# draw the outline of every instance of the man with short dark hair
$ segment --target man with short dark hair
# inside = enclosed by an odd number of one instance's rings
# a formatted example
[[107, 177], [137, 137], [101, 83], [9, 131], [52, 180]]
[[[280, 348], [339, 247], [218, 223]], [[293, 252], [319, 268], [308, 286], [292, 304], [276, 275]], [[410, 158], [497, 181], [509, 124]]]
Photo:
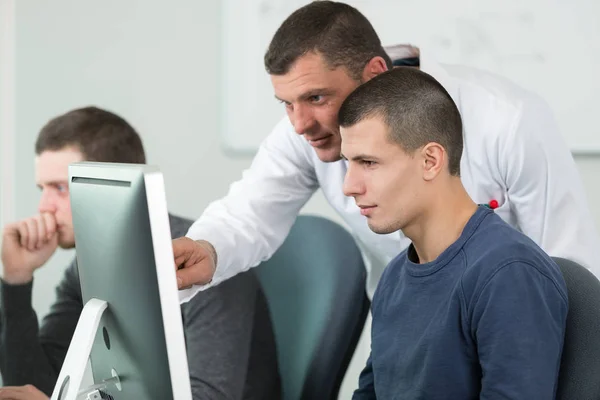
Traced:
[[379, 37], [370, 23], [357, 9], [346, 4], [326, 1], [316, 1], [297, 10], [285, 20], [276, 32], [264, 56], [265, 71], [272, 76], [279, 76], [286, 75], [298, 60], [311, 53], [317, 53], [323, 57], [323, 61], [331, 68], [344, 67], [351, 78], [359, 82], [364, 79], [364, 66], [375, 57], [381, 57], [389, 70], [392, 66], [392, 61], [382, 46]]
[[[145, 155], [140, 136], [124, 119], [113, 113], [94, 107], [73, 110], [51, 120], [42, 128], [36, 143], [36, 180], [41, 192], [39, 214], [4, 227], [1, 256], [3, 275], [0, 285], [0, 367], [4, 383], [13, 387], [0, 388], [0, 400], [9, 399], [30, 400], [45, 399], [51, 394], [63, 363], [83, 306], [76, 259], [69, 265], [56, 291], [57, 299], [39, 327], [31, 302], [34, 271], [45, 264], [57, 248], [74, 248], [75, 244], [68, 186], [68, 164], [81, 161], [132, 163], [145, 163]], [[267, 304], [257, 279], [251, 271], [201, 294], [182, 306], [182, 312], [193, 398], [262, 399], [280, 399], [280, 387], [274, 338]], [[169, 215], [172, 238], [183, 236], [191, 224], [189, 220]]]
[[59, 150], [74, 146], [81, 151], [87, 161], [113, 162], [146, 164], [146, 158], [141, 139], [133, 127], [119, 115], [97, 107], [91, 106], [72, 110], [52, 119], [41, 129], [35, 144], [35, 151], [37, 156], [48, 150]]
[[377, 234], [387, 234], [401, 230], [412, 243], [389, 264], [382, 276], [372, 301], [371, 354], [353, 398], [357, 400], [402, 398], [407, 399], [551, 399], [555, 397], [568, 309], [566, 286], [559, 268], [534, 242], [507, 224], [490, 209], [476, 204], [469, 196], [461, 181], [462, 126], [459, 112], [447, 91], [431, 76], [412, 68], [402, 67], [377, 76], [357, 89], [344, 102], [339, 113], [343, 157], [349, 161], [343, 192], [353, 198], [366, 218], [369, 228]]
[[[186, 297], [191, 297], [201, 289], [215, 285], [269, 258], [283, 242], [299, 211], [318, 188], [359, 240], [369, 264], [369, 293], [374, 289], [384, 268], [410, 241], [402, 231], [379, 235], [368, 229], [363, 210], [343, 194], [343, 180], [349, 166], [340, 157], [341, 140], [337, 116], [341, 104], [353, 90], [397, 64], [386, 53], [372, 25], [358, 10], [344, 3], [329, 1], [316, 1], [302, 7], [291, 14], [277, 30], [265, 54], [265, 66], [270, 75], [276, 97], [285, 105], [287, 117], [281, 120], [261, 145], [251, 166], [224, 198], [211, 204], [194, 224], [186, 236], [173, 242], [176, 262], [184, 267], [177, 272], [181, 287], [195, 284]], [[600, 242], [576, 166], [547, 105], [535, 95], [497, 76], [468, 67], [439, 65], [420, 58], [419, 68], [441, 83], [456, 103], [463, 120], [464, 150], [460, 158], [461, 180], [468, 194], [477, 203], [490, 205], [499, 217], [528, 236], [550, 255], [571, 259], [598, 273]]]

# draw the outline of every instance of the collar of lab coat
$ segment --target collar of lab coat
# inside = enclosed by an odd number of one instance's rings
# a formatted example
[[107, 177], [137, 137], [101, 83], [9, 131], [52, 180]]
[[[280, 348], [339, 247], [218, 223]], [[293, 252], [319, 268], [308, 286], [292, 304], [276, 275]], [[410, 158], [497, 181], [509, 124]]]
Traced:
[[454, 79], [453, 80], [443, 66], [436, 62], [433, 54], [426, 49], [424, 51], [422, 48], [413, 46], [409, 44], [394, 44], [396, 45], [384, 46], [384, 49], [392, 59], [397, 59], [419, 57], [420, 70], [432, 76], [446, 89], [457, 105], [458, 105], [459, 95], [458, 85]]

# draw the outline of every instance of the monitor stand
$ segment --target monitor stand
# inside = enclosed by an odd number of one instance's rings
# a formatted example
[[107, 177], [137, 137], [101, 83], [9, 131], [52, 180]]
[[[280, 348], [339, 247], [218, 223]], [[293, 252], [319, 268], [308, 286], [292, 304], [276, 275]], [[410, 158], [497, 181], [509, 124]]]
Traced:
[[[79, 319], [53, 392], [50, 400], [79, 400], [83, 394], [79, 393], [84, 374], [92, 348], [102, 316], [108, 305], [107, 301], [92, 298], [85, 305]], [[113, 376], [118, 389], [120, 385], [118, 381], [118, 377]]]

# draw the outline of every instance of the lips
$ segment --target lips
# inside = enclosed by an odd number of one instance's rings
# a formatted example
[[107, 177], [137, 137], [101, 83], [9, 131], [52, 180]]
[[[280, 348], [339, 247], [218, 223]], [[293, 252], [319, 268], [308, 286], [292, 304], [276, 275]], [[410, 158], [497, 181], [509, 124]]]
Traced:
[[310, 138], [305, 136], [305, 138], [311, 146], [316, 147], [318, 147], [324, 145], [332, 135], [325, 135], [327, 136], [323, 136], [316, 138]]
[[365, 216], [369, 216], [373, 211], [376, 207], [376, 206], [359, 205], [357, 206], [361, 209], [360, 210], [361, 215]]

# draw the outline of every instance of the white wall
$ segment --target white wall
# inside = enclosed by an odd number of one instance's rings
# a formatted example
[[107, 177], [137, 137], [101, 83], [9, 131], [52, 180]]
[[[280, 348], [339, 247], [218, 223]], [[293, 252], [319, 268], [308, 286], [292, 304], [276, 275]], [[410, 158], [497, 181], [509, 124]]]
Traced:
[[[196, 217], [210, 201], [223, 195], [232, 181], [240, 177], [242, 170], [250, 164], [250, 158], [235, 158], [222, 152], [219, 134], [219, 93], [217, 77], [221, 68], [219, 61], [219, 1], [178, 0], [178, 10], [169, 7], [166, 2], [113, 0], [100, 2], [65, 0], [42, 2], [35, 0], [19, 0], [17, 8], [17, 61], [16, 132], [0, 132], [5, 136], [14, 133], [15, 146], [14, 169], [15, 218], [23, 218], [35, 212], [39, 195], [34, 183], [33, 146], [40, 127], [50, 118], [71, 108], [93, 103], [112, 108], [133, 122], [143, 136], [150, 163], [159, 165], [164, 173], [170, 211], [189, 217]], [[54, 297], [54, 287], [74, 253], [61, 251], [54, 256], [49, 264], [35, 274], [34, 305], [40, 316], [46, 312]], [[600, 158], [583, 158], [577, 160], [585, 182], [591, 205], [600, 204], [600, 188], [593, 174], [600, 170]], [[349, 398], [368, 352], [368, 341], [364, 341], [339, 398]], [[305, 207], [304, 212], [319, 214], [341, 221], [331, 210], [319, 192]], [[594, 206], [593, 211], [596, 223], [600, 226], [600, 210]], [[105, 80], [107, 68], [115, 80]], [[107, 36], [100, 30], [104, 27], [110, 32]]]

